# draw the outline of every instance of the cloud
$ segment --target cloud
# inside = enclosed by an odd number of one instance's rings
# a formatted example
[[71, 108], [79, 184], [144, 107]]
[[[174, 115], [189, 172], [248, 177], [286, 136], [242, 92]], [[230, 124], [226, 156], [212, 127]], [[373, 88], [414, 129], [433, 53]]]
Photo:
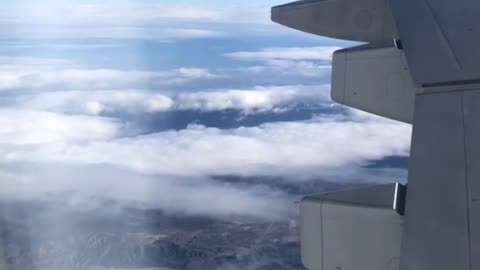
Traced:
[[140, 136], [120, 138], [103, 141], [93, 141], [87, 144], [47, 145], [23, 149], [12, 149], [3, 155], [3, 162], [21, 161], [38, 162], [64, 162], [78, 164], [108, 164], [125, 168], [142, 174], [188, 176], [231, 175], [255, 175], [297, 177], [310, 177], [322, 176], [323, 172], [350, 166], [359, 166], [369, 160], [375, 160], [394, 155], [407, 155], [409, 150], [410, 134], [410, 126], [380, 119], [361, 121], [341, 121], [329, 118], [304, 122], [279, 123], [265, 124], [257, 127], [226, 130], [193, 125], [184, 130], [164, 132]]
[[49, 92], [38, 94], [22, 96], [17, 96], [17, 105], [25, 108], [74, 114], [81, 114], [96, 115], [104, 113], [129, 113], [133, 114], [140, 113], [149, 113], [167, 111], [172, 110], [174, 106], [174, 101], [166, 95], [158, 94], [145, 91], [126, 90], [122, 91], [116, 90], [110, 91], [67, 91]]
[[[231, 109], [249, 113], [275, 111], [302, 102], [330, 106], [327, 87], [317, 82], [313, 85], [278, 85], [278, 78], [262, 87], [231, 87], [233, 80], [229, 75], [241, 71], [236, 79], [245, 84], [252, 80], [251, 74], [281, 76], [289, 82], [292, 75], [323, 79], [330, 71], [331, 52], [337, 47], [292, 47], [288, 48], [266, 48], [258, 51], [234, 52], [224, 56], [256, 66], [223, 69], [219, 72], [201, 68], [177, 68], [165, 71], [130, 70], [110, 68], [92, 68], [61, 59], [44, 59], [20, 57], [0, 57], [0, 90], [4, 90], [1, 101], [4, 108], [0, 110], [0, 198], [7, 201], [14, 200], [50, 199], [60, 195], [64, 203], [86, 207], [89, 201], [100, 205], [98, 198], [111, 199], [128, 207], [156, 208], [175, 213], [221, 217], [236, 215], [268, 219], [282, 219], [289, 215], [294, 198], [272, 185], [252, 183], [245, 185], [215, 181], [210, 178], [217, 175], [265, 176], [301, 184], [303, 180], [319, 179], [339, 182], [367, 176], [364, 181], [388, 181], [404, 172], [397, 170], [374, 171], [363, 168], [370, 161], [393, 155], [408, 155], [410, 127], [399, 123], [361, 115], [348, 111], [351, 115], [339, 114], [303, 122], [270, 123], [248, 128], [223, 129], [192, 125], [185, 129], [141, 135], [124, 120], [98, 116], [104, 114], [119, 116], [126, 113], [137, 114], [181, 110], [218, 111]], [[257, 29], [268, 30], [269, 24], [249, 19], [244, 10], [234, 10], [238, 19], [222, 18], [226, 13], [181, 7], [167, 14], [144, 9], [135, 14], [135, 8], [106, 10], [97, 5], [78, 6], [72, 3], [71, 10], [61, 9], [60, 15], [56, 9], [33, 7], [31, 19], [27, 13], [8, 15], [0, 20], [16, 32], [3, 34], [27, 37], [98, 37], [175, 39], [214, 36], [229, 28], [228, 19], [236, 25], [245, 24], [251, 29], [251, 23], [260, 25]], [[196, 89], [192, 92], [163, 90], [189, 84]], [[203, 81], [215, 81], [215, 87], [203, 88]], [[219, 86], [216, 80], [227, 80], [229, 87]], [[210, 198], [216, 198], [217, 203], [212, 206]], [[220, 21], [223, 27], [214, 27]]]
[[121, 127], [114, 119], [99, 117], [77, 116], [70, 116], [46, 112], [25, 110], [0, 109], [0, 144], [3, 146], [0, 152], [4, 152], [8, 146], [13, 145], [21, 146], [24, 145], [43, 145], [53, 143], [80, 143], [98, 140], [104, 141], [115, 138], [120, 134]]
[[[350, 115], [338, 114], [302, 122], [272, 123], [250, 128], [220, 129], [194, 125], [182, 130], [141, 135], [119, 119], [95, 116], [82, 116], [77, 114], [94, 115], [104, 113], [139, 113], [175, 110], [195, 110], [210, 111], [230, 109], [241, 110], [247, 113], [277, 109], [299, 102], [313, 102], [323, 106], [329, 106], [327, 86], [290, 85], [286, 86], [257, 87], [250, 89], [228, 89], [188, 93], [164, 94], [137, 90], [28, 92], [14, 97], [20, 109], [0, 109], [0, 186], [5, 187], [0, 197], [7, 200], [48, 198], [56, 194], [71, 194], [84, 205], [93, 197], [106, 197], [129, 206], [153, 207], [177, 213], [217, 216], [242, 215], [259, 218], [278, 219], [289, 215], [293, 198], [279, 190], [259, 184], [241, 186], [213, 181], [209, 177], [217, 175], [266, 176], [293, 182], [312, 179], [346, 182], [363, 177], [372, 182], [391, 181], [403, 175], [404, 171], [392, 170], [376, 171], [362, 167], [369, 161], [393, 155], [408, 155], [410, 126], [350, 111]], [[33, 69], [49, 69], [50, 64], [34, 59], [23, 59], [22, 65], [4, 65], [4, 69], [13, 70], [29, 66]], [[201, 77], [206, 75], [202, 70], [178, 69], [177, 74], [190, 77]], [[56, 66], [72, 66], [69, 62], [50, 60]], [[220, 203], [214, 207], [208, 203], [210, 197], [216, 197]], [[77, 76], [83, 84], [97, 77]]]
[[[240, 84], [244, 89], [246, 82], [250, 81], [267, 85], [284, 84], [291, 84], [296, 81], [307, 84], [312, 83], [318, 84], [326, 83], [331, 69], [329, 65], [310, 60], [300, 60], [278, 59], [265, 60], [262, 65], [211, 70], [203, 68], [181, 67], [168, 70], [135, 70], [108, 68], [90, 67], [63, 59], [0, 56], [0, 91], [14, 91], [22, 90], [33, 91], [99, 90], [147, 89], [151, 90], [170, 89], [174, 88], [178, 90], [182, 88], [189, 87], [196, 91], [200, 88], [230, 88]], [[306, 81], [307, 77], [312, 81]]]
[[328, 85], [322, 85], [310, 86], [298, 85], [284, 86], [256, 87], [249, 89], [230, 89], [182, 93], [169, 95], [146, 91], [134, 90], [88, 91], [61, 91], [22, 95], [16, 96], [15, 106], [31, 109], [76, 114], [96, 115], [106, 113], [124, 113], [135, 114], [187, 110], [208, 111], [239, 110], [245, 113], [250, 113], [280, 110], [299, 103], [325, 103], [328, 99]]
[[[244, 184], [233, 182], [212, 181], [211, 176], [232, 175], [255, 177], [267, 177], [300, 185], [307, 180], [320, 179], [337, 183], [346, 183], [356, 180], [366, 182], [388, 182], [397, 181], [405, 176], [405, 170], [391, 169], [369, 169], [364, 166], [370, 161], [394, 155], [408, 156], [410, 137], [410, 126], [352, 111], [350, 115], [332, 115], [304, 122], [272, 123], [250, 128], [237, 128], [228, 130], [192, 125], [183, 130], [137, 135], [126, 127], [109, 118], [82, 116], [70, 116], [36, 111], [0, 110], [0, 187], [0, 198], [5, 201], [28, 200], [49, 200], [59, 196], [64, 203], [87, 207], [91, 201], [94, 208], [102, 208], [97, 199], [113, 200], [125, 207], [139, 207], [161, 209], [173, 214], [204, 215], [215, 217], [244, 216], [262, 219], [277, 220], [291, 217], [295, 198], [276, 188], [276, 184], [268, 185], [264, 182]], [[216, 205], [209, 203], [212, 197], [216, 198]]]
[[86, 89], [90, 90], [101, 89], [108, 89], [136, 87], [143, 87], [147, 88], [177, 85], [197, 80], [210, 80], [219, 78], [219, 75], [213, 74], [208, 70], [200, 68], [179, 68], [166, 71], [148, 71], [128, 70], [101, 68], [87, 68], [66, 60], [22, 57], [0, 57], [0, 91], [19, 90], [26, 89], [30, 90], [37, 89], [47, 89], [51, 90], [56, 89], [62, 90], [75, 89]]
[[271, 76], [288, 76], [297, 75], [319, 79], [319, 80], [325, 78], [329, 77], [331, 73], [331, 65], [320, 64], [310, 61], [303, 61], [281, 60], [270, 60], [265, 62], [263, 66], [252, 66], [244, 68], [239, 68], [239, 70], [246, 73], [257, 74], [261, 76], [265, 76], [265, 74], [271, 74]]
[[265, 111], [271, 111], [275, 109], [301, 102], [319, 103], [328, 101], [328, 86], [323, 86], [319, 85], [315, 86], [292, 85], [290, 86], [262, 87], [256, 87], [250, 90], [219, 90], [208, 92], [201, 92], [181, 94], [178, 97], [178, 103], [177, 108], [182, 109], [208, 111], [218, 111], [230, 109], [239, 110], [246, 112]]
[[[260, 186], [238, 187], [228, 184], [219, 184], [202, 175], [191, 177], [183, 177], [177, 174], [165, 175], [147, 175], [142, 172], [123, 167], [119, 164], [108, 164], [97, 159], [86, 163], [73, 160], [65, 160], [58, 162], [45, 156], [41, 160], [25, 159], [16, 154], [25, 151], [57, 151], [65, 153], [76, 147], [97, 147], [92, 144], [99, 141], [107, 143], [113, 140], [119, 140], [133, 131], [108, 118], [81, 116], [69, 116], [38, 111], [9, 110], [1, 109], [0, 114], [0, 173], [0, 202], [61, 200], [63, 206], [67, 206], [84, 211], [103, 209], [102, 200], [113, 200], [122, 207], [131, 207], [151, 209], [160, 209], [171, 214], [202, 215], [220, 218], [231, 216], [244, 216], [266, 220], [276, 220], [288, 218], [291, 209], [287, 208], [291, 201], [284, 193]], [[143, 153], [133, 153], [129, 158], [131, 163], [139, 165], [135, 160], [137, 155], [143, 156]], [[211, 205], [209, 200], [213, 195], [217, 198], [218, 205]], [[130, 137], [134, 142], [137, 137]]]
[[323, 46], [319, 47], [299, 47], [269, 48], [265, 48], [259, 51], [254, 51], [236, 52], [225, 54], [225, 56], [233, 59], [245, 61], [259, 61], [282, 60], [317, 60], [330, 61], [332, 58], [333, 52], [340, 49], [340, 47], [334, 47]]
[[330, 62], [334, 51], [340, 49], [340, 47], [324, 46], [318, 47], [295, 47], [273, 48], [265, 48], [258, 51], [248, 51], [234, 52], [226, 54], [224, 56], [234, 60], [264, 63], [260, 66], [254, 66], [245, 68], [241, 68], [242, 71], [254, 73], [262, 73], [269, 72], [273, 74], [288, 75], [296, 74], [308, 77], [316, 77], [320, 78], [330, 74], [331, 68]]
[[[237, 186], [230, 184], [221, 184], [204, 177], [179, 177], [162, 175], [148, 176], [113, 166], [103, 165], [93, 165], [88, 166], [80, 165], [45, 163], [11, 163], [0, 166], [0, 184], [2, 188], [0, 192], [0, 202], [29, 201], [45, 201], [53, 203], [61, 202], [58, 211], [61, 207], [84, 212], [95, 210], [102, 210], [106, 206], [101, 202], [112, 201], [120, 208], [155, 209], [162, 210], [168, 214], [197, 215], [221, 218], [238, 217], [240, 216], [264, 220], [284, 220], [291, 217], [293, 208], [292, 198], [282, 192], [262, 186]], [[210, 203], [215, 196], [216, 204]], [[111, 214], [115, 210], [110, 208]]]

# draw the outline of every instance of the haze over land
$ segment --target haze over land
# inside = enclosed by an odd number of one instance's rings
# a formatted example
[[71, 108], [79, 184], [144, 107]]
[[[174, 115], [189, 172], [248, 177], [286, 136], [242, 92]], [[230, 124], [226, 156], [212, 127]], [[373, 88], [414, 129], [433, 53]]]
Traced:
[[1, 39], [0, 46], [0, 242], [8, 269], [258, 269], [300, 269], [296, 203], [305, 194], [374, 183], [404, 181], [410, 136], [410, 126], [369, 115], [334, 104], [329, 99], [331, 52], [351, 44], [303, 34], [269, 23], [269, 7], [279, 1], [264, 1], [258, 4], [246, 4], [242, 2], [198, 1], [52, 1], [42, 2], [25, 0], [6, 4], [0, 8]]

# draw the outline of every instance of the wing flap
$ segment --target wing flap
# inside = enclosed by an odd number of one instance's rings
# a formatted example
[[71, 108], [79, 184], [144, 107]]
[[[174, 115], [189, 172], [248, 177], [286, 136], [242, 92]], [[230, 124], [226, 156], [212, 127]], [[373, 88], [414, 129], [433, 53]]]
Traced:
[[390, 46], [382, 45], [364, 45], [357, 47], [341, 50], [334, 53], [333, 61], [332, 84], [332, 99], [339, 103], [371, 113], [412, 124], [416, 88], [414, 86], [402, 51]]

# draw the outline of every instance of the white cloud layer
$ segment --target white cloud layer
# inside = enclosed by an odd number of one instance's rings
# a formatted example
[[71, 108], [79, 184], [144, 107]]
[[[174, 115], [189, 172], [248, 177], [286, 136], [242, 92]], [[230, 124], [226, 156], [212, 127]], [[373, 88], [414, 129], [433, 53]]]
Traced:
[[[282, 192], [259, 186], [241, 187], [215, 182], [203, 177], [185, 178], [174, 176], [147, 176], [139, 174], [113, 166], [100, 165], [94, 166], [65, 165], [50, 163], [15, 165], [15, 163], [5, 165], [13, 168], [0, 170], [0, 201], [47, 200], [60, 200], [63, 206], [84, 211], [104, 209], [103, 200], [113, 200], [120, 208], [133, 207], [143, 209], [159, 209], [171, 214], [201, 215], [206, 216], [227, 218], [233, 216], [243, 216], [269, 220], [283, 220], [291, 217], [293, 206], [291, 199]], [[111, 214], [116, 209], [108, 209], [107, 213]], [[215, 198], [215, 204], [212, 204], [212, 198]]]
[[147, 88], [169, 86], [181, 84], [198, 80], [209, 80], [218, 78], [220, 76], [210, 73], [208, 70], [200, 68], [179, 68], [167, 71], [149, 71], [127, 70], [100, 68], [87, 68], [65, 60], [57, 59], [32, 58], [20, 57], [0, 57], [0, 91], [23, 90], [31, 90], [35, 89], [48, 90], [89, 89], [87, 90], [104, 89], [108, 89], [136, 87], [143, 87]]
[[[363, 179], [367, 182], [377, 182], [398, 180], [402, 173], [396, 170], [379, 173], [362, 167], [367, 161], [380, 159], [393, 155], [407, 155], [410, 141], [410, 126], [354, 112], [349, 117], [333, 115], [329, 117], [305, 122], [265, 124], [257, 127], [226, 130], [193, 125], [184, 130], [163, 132], [147, 135], [125, 137], [124, 127], [109, 118], [74, 116], [28, 111], [2, 110], [0, 114], [0, 142], [2, 146], [0, 152], [0, 197], [4, 200], [24, 200], [49, 198], [56, 194], [71, 194], [65, 202], [85, 205], [95, 197], [112, 199], [126, 206], [137, 206], [162, 209], [168, 212], [217, 216], [242, 215], [267, 219], [280, 219], [290, 216], [292, 198], [282, 192], [261, 186], [240, 187], [230, 184], [221, 184], [208, 179], [213, 175], [277, 176], [293, 182], [316, 178], [337, 182]], [[211, 204], [211, 197], [216, 197], [216, 205]]]
[[[274, 111], [298, 102], [312, 102], [324, 106], [330, 106], [326, 86], [291, 85], [174, 93], [160, 90], [166, 87], [225, 78], [206, 69], [198, 68], [179, 68], [168, 71], [143, 71], [85, 67], [62, 59], [46, 59], [2, 57], [0, 61], [0, 91], [4, 91], [1, 102], [12, 108], [0, 110], [0, 200], [25, 200], [46, 198], [59, 194], [67, 194], [67, 203], [85, 205], [95, 197], [105, 197], [128, 205], [152, 207], [176, 213], [218, 216], [243, 215], [272, 219], [284, 218], [290, 211], [291, 197], [277, 190], [254, 184], [246, 187], [215, 182], [208, 177], [214, 175], [275, 176], [292, 181], [319, 178], [334, 181], [347, 181], [360, 175], [371, 177], [365, 181], [390, 181], [401, 173], [393, 170], [383, 179], [363, 168], [366, 162], [394, 155], [408, 155], [410, 129], [407, 125], [351, 112], [351, 116], [337, 115], [295, 123], [272, 123], [254, 127], [225, 130], [194, 125], [179, 131], [169, 131], [140, 136], [120, 120], [97, 116], [103, 113], [150, 113], [178, 110], [218, 111], [232, 109], [250, 113], [260, 111]], [[226, 20], [222, 12], [175, 6], [170, 14], [156, 13], [153, 7], [133, 15], [126, 9], [115, 10], [115, 18], [122, 17], [117, 23], [102, 6], [73, 4], [60, 12], [69, 18], [55, 17], [57, 11], [42, 7], [32, 7], [32, 16], [26, 23], [13, 16], [4, 13], [0, 20], [2, 25], [18, 25], [19, 35], [38, 31], [39, 36], [71, 35], [77, 37], [142, 37], [163, 36], [167, 39], [200, 37], [216, 35], [214, 30], [193, 28], [184, 22], [212, 23]], [[268, 48], [254, 52], [235, 52], [225, 56], [241, 61], [260, 62], [260, 66], [246, 67], [243, 71], [257, 73], [269, 72], [279, 76], [293, 73], [315, 78], [330, 73], [328, 64], [336, 47], [308, 47], [304, 48]], [[28, 30], [28, 23], [44, 20], [39, 26]], [[248, 23], [249, 19], [240, 9], [237, 13]], [[182, 26], [173, 26], [172, 22], [178, 22]], [[212, 206], [211, 198], [217, 202]]]
[[[258, 127], [223, 130], [194, 125], [184, 130], [163, 132], [149, 135], [103, 140], [93, 140], [86, 144], [60, 144], [56, 143], [36, 146], [25, 149], [3, 149], [0, 161], [7, 162], [64, 162], [76, 164], [109, 164], [122, 167], [143, 174], [188, 176], [233, 175], [299, 176], [303, 174], [308, 177], [321, 176], [323, 171], [346, 166], [359, 165], [368, 160], [374, 160], [393, 155], [407, 155], [410, 141], [409, 126], [394, 122], [375, 118], [364, 121], [341, 121], [329, 118], [307, 122], [283, 123], [266, 124]], [[29, 130], [21, 129], [18, 135], [29, 134], [33, 137], [37, 137], [36, 133], [43, 132], [33, 128]], [[15, 136], [15, 131], [3, 134], [0, 140], [6, 143]], [[78, 138], [89, 138], [90, 134], [78, 129]], [[59, 131], [61, 135], [67, 127]], [[10, 117], [6, 112], [3, 117]]]
[[[292, 182], [315, 178], [339, 182], [366, 177], [366, 181], [390, 181], [402, 173], [394, 170], [378, 175], [362, 167], [366, 162], [394, 155], [407, 155], [410, 138], [410, 126], [352, 112], [350, 116], [336, 115], [300, 122], [270, 123], [255, 127], [225, 130], [192, 125], [183, 130], [141, 135], [121, 120], [97, 116], [106, 113], [118, 114], [131, 113], [135, 114], [182, 110], [219, 111], [229, 109], [240, 110], [246, 113], [274, 111], [302, 102], [330, 106], [328, 85], [292, 85], [255, 87], [243, 89], [215, 89], [208, 91], [180, 92], [162, 91], [163, 88], [226, 79], [226, 75], [199, 68], [179, 68], [167, 71], [144, 71], [86, 67], [61, 59], [45, 59], [18, 57], [1, 57], [0, 62], [0, 88], [3, 92], [1, 101], [4, 106], [0, 112], [0, 198], [4, 200], [24, 200], [48, 198], [56, 194], [70, 197], [64, 202], [84, 205], [98, 197], [112, 199], [128, 206], [155, 207], [169, 212], [217, 216], [242, 215], [271, 219], [284, 218], [290, 214], [292, 198], [280, 191], [260, 185], [241, 186], [216, 182], [209, 178], [214, 175], [266, 176], [283, 178]], [[332, 47], [301, 48], [268, 48], [255, 52], [236, 52], [226, 56], [241, 61], [260, 62], [259, 66], [243, 68], [247, 72], [281, 75], [294, 73], [315, 78], [329, 73], [329, 68], [325, 66], [331, 59]], [[211, 198], [216, 198], [216, 204], [212, 205]]]
[[259, 62], [264, 65], [243, 68], [243, 71], [247, 71], [255, 73], [270, 72], [280, 75], [288, 75], [297, 74], [309, 77], [323, 77], [329, 74], [331, 69], [330, 62], [332, 59], [333, 52], [341, 48], [340, 47], [322, 46], [318, 47], [294, 47], [272, 48], [267, 48], [257, 51], [245, 51], [228, 53], [223, 56], [240, 61]]
[[333, 52], [340, 49], [340, 47], [335, 47], [321, 46], [319, 47], [288, 47], [280, 48], [282, 47], [267, 48], [257, 51], [234, 52], [224, 55], [230, 58], [245, 61], [259, 61], [282, 60], [318, 60], [331, 61]]
[[178, 101], [177, 108], [190, 110], [194, 109], [204, 111], [219, 111], [229, 109], [241, 110], [247, 112], [258, 110], [259, 111], [268, 111], [273, 110], [277, 107], [291, 105], [302, 101], [307, 102], [326, 102], [328, 98], [328, 86], [317, 86], [292, 85], [290, 86], [264, 87], [256, 87], [250, 90], [219, 90], [208, 92], [201, 92], [181, 94], [178, 97]]
[[78, 114], [98, 115], [104, 113], [128, 113], [132, 114], [160, 112], [182, 110], [219, 111], [230, 109], [242, 111], [246, 113], [273, 111], [301, 102], [316, 103], [323, 103], [328, 102], [328, 86], [324, 85], [307, 86], [299, 85], [288, 86], [256, 87], [252, 89], [229, 89], [209, 91], [191, 92], [170, 95], [138, 90], [84, 91], [63, 91], [24, 95], [17, 96], [16, 106], [20, 106], [29, 109]]
[[97, 140], [103, 141], [115, 138], [120, 134], [120, 125], [113, 119], [99, 117], [77, 116], [70, 116], [39, 111], [4, 109], [0, 109], [0, 145], [2, 145], [0, 152], [4, 152], [10, 146], [15, 145], [19, 146], [28, 145], [47, 145], [51, 143], [69, 144], [89, 142]]

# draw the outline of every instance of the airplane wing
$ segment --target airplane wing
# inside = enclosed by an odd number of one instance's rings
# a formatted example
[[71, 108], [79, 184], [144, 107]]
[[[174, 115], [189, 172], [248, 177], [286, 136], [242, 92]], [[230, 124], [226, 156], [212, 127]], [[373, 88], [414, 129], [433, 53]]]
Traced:
[[392, 0], [392, 9], [409, 64], [412, 71], [411, 73], [415, 82], [420, 85], [431, 86], [436, 86], [444, 84], [468, 84], [480, 78], [480, 20], [480, 5], [479, 1], [459, 0], [454, 1], [448, 0]]
[[[413, 130], [404, 220], [401, 230], [401, 241], [392, 244], [402, 248], [397, 262], [396, 258], [386, 261], [377, 254], [360, 252], [363, 256], [364, 262], [356, 256], [339, 258], [326, 252], [333, 244], [339, 254], [355, 254], [351, 249], [360, 248], [356, 242], [360, 237], [344, 238], [339, 231], [327, 236], [307, 224], [303, 233], [302, 253], [313, 259], [304, 264], [312, 270], [318, 270], [347, 269], [355, 259], [357, 269], [386, 270], [398, 269], [403, 270], [480, 270], [480, 187], [480, 97], [480, 2], [471, 0], [305, 0], [272, 8], [272, 20], [289, 27], [309, 33], [330, 37], [366, 42], [366, 45], [337, 51], [333, 57], [332, 82], [332, 99], [345, 105], [390, 118], [413, 124]], [[309, 223], [327, 218], [317, 214], [325, 209], [328, 198], [316, 200], [306, 200], [302, 212], [302, 220]], [[362, 226], [357, 227], [353, 219], [350, 226], [344, 227], [345, 217], [336, 217], [327, 222], [338, 222], [338, 230], [352, 230], [362, 234], [373, 233]], [[370, 210], [359, 207], [355, 210], [349, 207], [350, 215], [360, 215], [364, 218], [372, 217]], [[384, 215], [383, 221], [387, 227], [397, 217]], [[335, 260], [332, 265], [325, 266], [325, 255]], [[312, 245], [312, 239], [320, 239], [321, 246]], [[391, 243], [383, 245], [392, 251]], [[375, 265], [371, 264], [372, 260], [382, 262]], [[322, 257], [322, 263], [313, 260]], [[363, 247], [368, 248], [368, 239]], [[381, 235], [386, 230], [378, 230]]]
[[313, 0], [304, 0], [278, 6], [272, 8], [271, 16], [273, 21], [286, 26], [302, 31], [318, 35], [341, 39], [368, 42], [375, 42], [390, 41], [392, 36], [396, 36], [397, 32], [394, 20], [388, 0]]

